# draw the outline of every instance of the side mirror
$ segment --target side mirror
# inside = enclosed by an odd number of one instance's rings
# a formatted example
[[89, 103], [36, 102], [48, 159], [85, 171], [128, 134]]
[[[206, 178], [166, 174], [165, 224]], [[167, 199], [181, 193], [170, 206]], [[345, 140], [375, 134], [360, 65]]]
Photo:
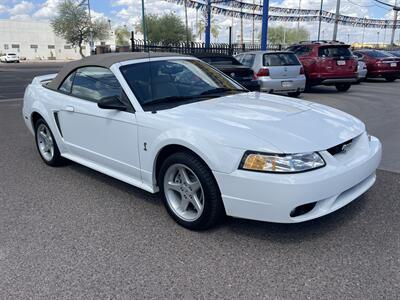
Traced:
[[118, 96], [110, 96], [110, 97], [106, 97], [101, 99], [98, 103], [98, 107], [104, 109], [113, 109], [123, 111], [127, 110], [127, 109], [126, 105], [121, 102]]

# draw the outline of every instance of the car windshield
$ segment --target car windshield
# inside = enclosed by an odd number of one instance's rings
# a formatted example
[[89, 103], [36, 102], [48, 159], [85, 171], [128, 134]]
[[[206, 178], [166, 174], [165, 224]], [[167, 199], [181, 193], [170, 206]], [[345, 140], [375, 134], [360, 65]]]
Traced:
[[237, 92], [248, 92], [243, 88], [227, 76], [215, 69], [203, 61], [190, 59], [169, 59], [164, 60], [130, 64], [121, 67], [120, 69], [124, 77], [144, 110], [155, 110], [154, 105], [158, 105], [156, 109], [162, 109], [164, 104], [168, 107], [180, 105], [185, 103], [218, 97]]
[[264, 54], [264, 66], [283, 66], [300, 65], [300, 63], [295, 54], [291, 53], [271, 53], [267, 54]]
[[241, 65], [239, 61], [236, 58], [232, 57], [221, 57], [215, 56], [213, 57], [201, 57], [200, 59], [212, 65]]
[[352, 54], [348, 47], [349, 46], [326, 46], [318, 48], [318, 52], [320, 57], [338, 58], [340, 57], [351, 58], [352, 56]]

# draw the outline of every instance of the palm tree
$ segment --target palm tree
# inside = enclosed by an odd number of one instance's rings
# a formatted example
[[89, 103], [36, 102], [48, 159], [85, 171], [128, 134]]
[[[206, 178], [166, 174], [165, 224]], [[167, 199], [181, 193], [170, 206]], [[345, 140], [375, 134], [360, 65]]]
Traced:
[[[211, 18], [211, 34], [215, 40], [216, 39], [218, 38], [221, 27], [217, 24], [215, 19], [213, 18]], [[198, 29], [196, 33], [201, 41], [202, 40], [202, 36], [205, 32], [205, 29], [206, 25], [204, 19], [202, 19], [198, 22], [197, 26], [197, 30]]]

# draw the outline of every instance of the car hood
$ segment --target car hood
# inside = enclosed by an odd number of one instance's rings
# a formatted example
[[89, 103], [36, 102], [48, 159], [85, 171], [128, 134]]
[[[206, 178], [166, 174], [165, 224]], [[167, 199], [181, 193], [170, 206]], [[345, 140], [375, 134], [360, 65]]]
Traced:
[[365, 131], [365, 126], [361, 121], [350, 115], [335, 109], [322, 105], [306, 101], [276, 95], [254, 92], [226, 96], [179, 106], [160, 112], [177, 121], [182, 121], [181, 125], [195, 127], [200, 131], [213, 137], [218, 136], [216, 141], [233, 147], [259, 151], [264, 149], [248, 149], [249, 146], [254, 146], [254, 139], [274, 147], [283, 153], [295, 153], [325, 150], [356, 137]]

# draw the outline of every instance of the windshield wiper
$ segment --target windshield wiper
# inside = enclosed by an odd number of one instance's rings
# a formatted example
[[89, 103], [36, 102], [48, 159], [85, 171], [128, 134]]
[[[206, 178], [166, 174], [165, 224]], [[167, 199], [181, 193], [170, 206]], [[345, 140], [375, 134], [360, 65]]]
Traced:
[[233, 91], [238, 92], [248, 92], [248, 90], [246, 89], [236, 89], [220, 87], [220, 88], [211, 89], [203, 92], [199, 95], [206, 95], [222, 93], [227, 92]]
[[199, 94], [201, 95], [185, 96], [171, 96], [159, 98], [155, 99], [143, 104], [144, 105], [152, 105], [161, 103], [174, 102], [178, 102], [186, 100], [197, 99], [206, 97], [206, 95], [203, 95]]

